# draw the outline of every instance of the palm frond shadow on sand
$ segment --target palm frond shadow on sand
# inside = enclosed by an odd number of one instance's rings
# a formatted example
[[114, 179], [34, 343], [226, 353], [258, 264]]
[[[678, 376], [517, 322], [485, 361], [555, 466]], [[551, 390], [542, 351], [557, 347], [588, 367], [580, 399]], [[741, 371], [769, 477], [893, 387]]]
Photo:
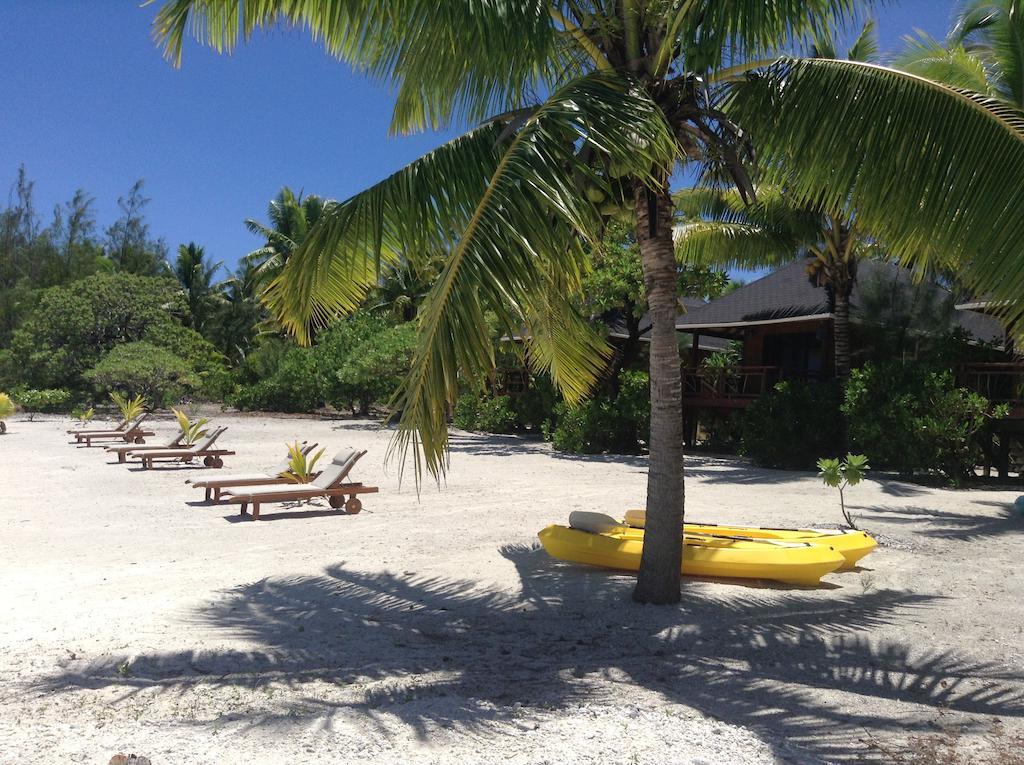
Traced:
[[353, 572], [337, 564], [318, 576], [268, 579], [226, 590], [218, 600], [189, 617], [195, 626], [260, 646], [251, 650], [190, 650], [133, 656], [106, 656], [88, 665], [71, 665], [47, 682], [46, 690], [72, 692], [76, 688], [121, 687], [126, 697], [143, 692], [180, 692], [196, 684], [212, 689], [286, 683], [301, 693], [305, 682], [322, 681], [339, 690], [330, 697], [281, 695], [281, 706], [264, 714], [238, 716], [253, 726], [356, 715], [368, 726], [396, 718], [425, 738], [436, 725], [479, 732], [532, 711], [540, 713], [608, 698], [623, 682], [731, 723], [771, 732], [769, 742], [788, 751], [792, 745], [832, 759], [860, 758], [865, 732], [925, 729], [940, 708], [970, 720], [973, 714], [1024, 717], [1024, 680], [994, 664], [974, 661], [956, 653], [870, 639], [871, 630], [908, 618], [917, 609], [939, 605], [935, 597], [891, 591], [865, 593], [727, 590], [711, 595], [691, 587], [681, 607], [639, 607], [628, 601], [632, 578], [556, 563], [535, 547], [517, 546], [500, 550], [520, 573], [521, 594], [480, 588], [472, 581]]

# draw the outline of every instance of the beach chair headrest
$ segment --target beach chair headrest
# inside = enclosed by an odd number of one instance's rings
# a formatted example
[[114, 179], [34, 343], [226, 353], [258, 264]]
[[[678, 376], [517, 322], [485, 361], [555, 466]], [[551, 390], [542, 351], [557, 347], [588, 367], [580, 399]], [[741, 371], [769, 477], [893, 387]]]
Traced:
[[330, 464], [323, 469], [318, 477], [311, 482], [321, 488], [329, 488], [343, 480], [355, 464], [366, 452], [352, 449], [346, 449], [337, 453]]
[[597, 534], [603, 533], [622, 525], [612, 517], [601, 513], [585, 511], [572, 511], [569, 516], [569, 525], [571, 528]]

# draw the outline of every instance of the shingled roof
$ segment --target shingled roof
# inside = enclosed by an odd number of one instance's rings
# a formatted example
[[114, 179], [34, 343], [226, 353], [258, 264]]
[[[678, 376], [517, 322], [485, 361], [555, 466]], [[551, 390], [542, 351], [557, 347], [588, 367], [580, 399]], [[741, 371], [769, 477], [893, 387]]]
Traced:
[[[676, 320], [677, 331], [699, 332], [729, 336], [739, 335], [743, 327], [818, 319], [832, 319], [832, 309], [825, 289], [811, 284], [806, 273], [807, 261], [796, 261], [702, 306], [693, 308]], [[916, 283], [912, 272], [895, 264], [882, 261], [866, 260], [859, 263], [858, 278], [850, 298], [852, 322], [867, 320], [863, 309], [865, 285], [883, 282], [897, 289], [925, 289], [930, 291], [929, 298], [952, 304], [952, 295], [941, 286], [931, 283]], [[952, 320], [979, 341], [1002, 343], [1005, 333], [998, 321], [984, 314], [968, 310], [953, 310]]]

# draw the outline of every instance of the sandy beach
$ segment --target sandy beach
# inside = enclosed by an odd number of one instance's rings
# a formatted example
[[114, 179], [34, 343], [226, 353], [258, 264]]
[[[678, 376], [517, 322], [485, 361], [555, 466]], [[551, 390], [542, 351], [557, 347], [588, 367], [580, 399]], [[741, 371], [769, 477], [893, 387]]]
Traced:
[[[0, 763], [102, 762], [118, 752], [137, 752], [163, 763], [748, 763], [883, 760], [911, 737], [960, 734], [980, 759], [1024, 732], [1024, 520], [1010, 510], [1019, 491], [937, 489], [873, 477], [847, 494], [861, 525], [882, 542], [859, 571], [829, 575], [821, 588], [687, 579], [680, 607], [640, 607], [629, 600], [632, 577], [554, 562], [536, 545], [536, 531], [578, 509], [618, 514], [645, 501], [645, 458], [561, 456], [539, 441], [455, 433], [447, 483], [417, 490], [384, 461], [390, 434], [369, 421], [214, 415], [229, 428], [221, 443], [237, 452], [222, 471], [183, 466], [149, 471], [117, 464], [100, 449], [67, 445], [67, 417], [15, 418], [0, 441]], [[369, 450], [353, 477], [381, 487], [357, 516], [317, 507], [266, 506], [258, 523], [239, 516], [235, 505], [207, 504], [186, 478], [270, 468], [294, 439], [316, 440], [332, 452], [351, 445]], [[812, 474], [755, 469], [742, 460], [694, 456], [688, 463], [687, 516], [694, 520], [770, 525], [835, 524], [840, 518], [836, 497]], [[166, 417], [157, 422], [157, 444], [175, 428]]]

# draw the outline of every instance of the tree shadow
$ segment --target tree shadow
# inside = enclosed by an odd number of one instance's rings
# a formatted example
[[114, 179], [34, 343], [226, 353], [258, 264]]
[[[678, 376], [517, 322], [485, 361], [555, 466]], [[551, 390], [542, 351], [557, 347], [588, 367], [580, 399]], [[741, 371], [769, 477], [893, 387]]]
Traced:
[[[187, 617], [191, 625], [251, 643], [250, 650], [198, 649], [103, 657], [93, 662], [72, 662], [44, 684], [47, 691], [120, 687], [123, 699], [139, 693], [180, 693], [198, 684], [212, 692], [286, 685], [295, 693], [246, 723], [255, 726], [303, 718], [354, 715], [384, 730], [383, 718], [397, 719], [425, 738], [435, 725], [482, 733], [511, 718], [608, 698], [618, 683], [633, 684], [722, 720], [761, 731], [780, 752], [792, 744], [831, 759], [857, 759], [863, 751], [862, 733], [925, 728], [929, 714], [941, 709], [968, 714], [1024, 716], [1022, 679], [991, 663], [972, 661], [958, 651], [916, 651], [904, 643], [870, 640], [870, 632], [936, 602], [936, 597], [891, 591], [854, 594], [689, 589], [681, 607], [641, 607], [628, 601], [633, 577], [554, 562], [536, 547], [510, 546], [499, 552], [517, 568], [521, 593], [484, 588], [471, 581], [424, 576], [356, 572], [337, 564], [318, 576], [274, 577], [224, 590], [216, 600]], [[308, 682], [327, 683], [336, 693], [303, 694]]]
[[916, 532], [928, 537], [964, 541], [1024, 532], [1024, 518], [1015, 515], [1012, 506], [1003, 503], [985, 502], [974, 502], [1000, 508], [1001, 512], [996, 515], [988, 514], [963, 514], [916, 506], [851, 506], [851, 510], [878, 514], [877, 518], [888, 523], [926, 525]]

